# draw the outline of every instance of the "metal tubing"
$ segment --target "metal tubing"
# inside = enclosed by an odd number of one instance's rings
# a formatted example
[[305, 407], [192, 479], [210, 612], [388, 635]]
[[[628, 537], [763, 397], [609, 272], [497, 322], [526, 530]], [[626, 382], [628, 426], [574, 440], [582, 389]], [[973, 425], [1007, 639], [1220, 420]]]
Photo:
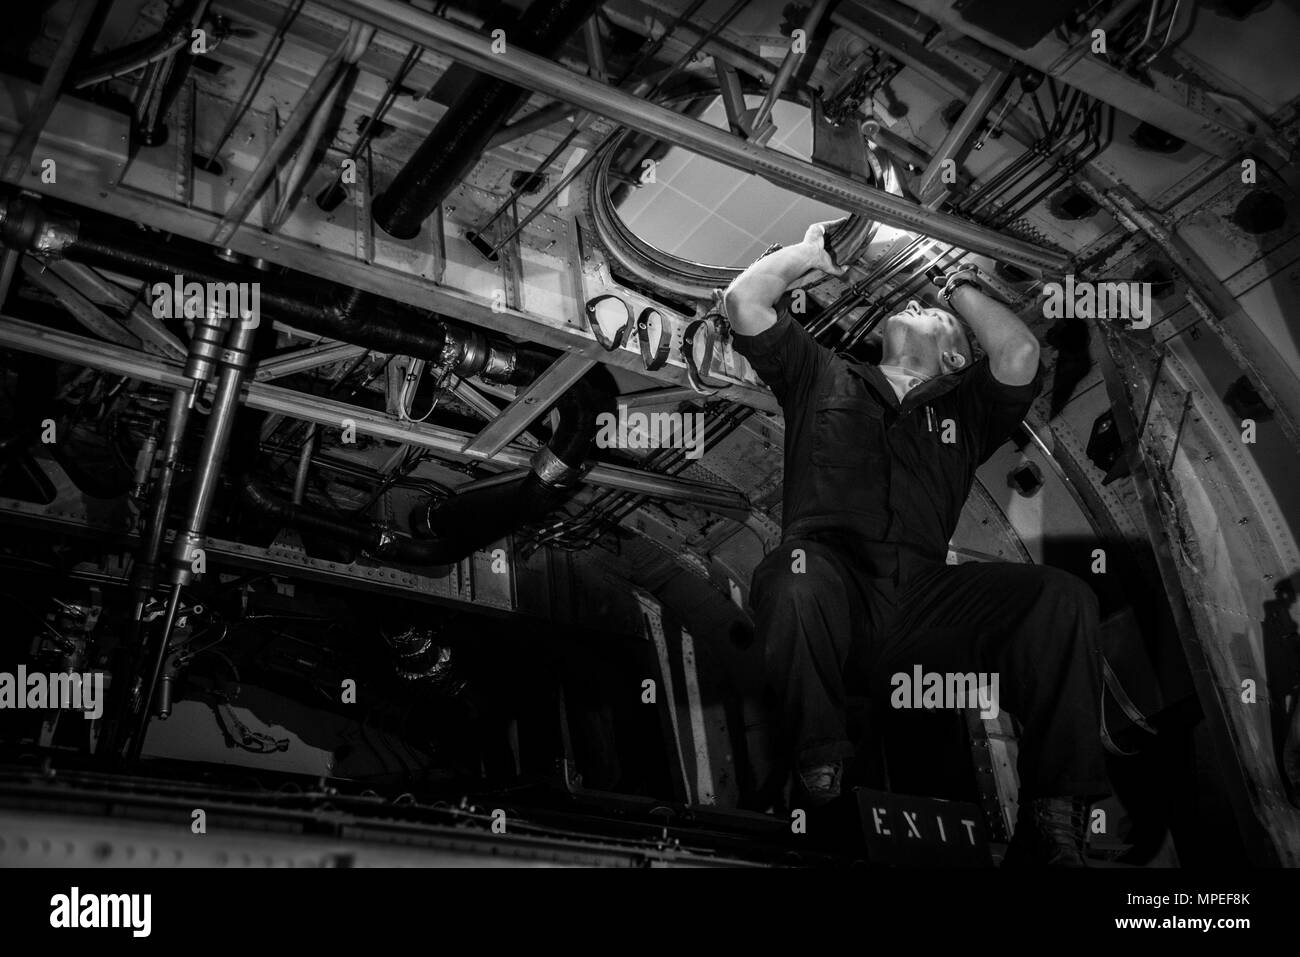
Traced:
[[1151, 6], [1147, 21], [1145, 32], [1142, 38], [1129, 54], [1130, 58], [1136, 57], [1137, 53], [1148, 44], [1154, 31], [1155, 25], [1158, 19], [1159, 10], [1163, 4], [1163, 0], [1152, 0]]
[[1171, 452], [1167, 469], [1171, 471], [1174, 467], [1177, 454], [1188, 416], [1194, 404], [1194, 394], [1192, 390], [1188, 390], [1185, 397]]
[[212, 238], [213, 244], [224, 247], [247, 216], [266, 184], [294, 145], [299, 134], [315, 115], [317, 108], [332, 84], [337, 70], [356, 40], [357, 29], [354, 24], [339, 46], [331, 53], [298, 102], [290, 118], [254, 170], [223, 218]]
[[365, 347], [341, 342], [329, 342], [308, 347], [261, 362], [258, 367], [255, 376], [259, 382], [288, 376], [363, 355], [368, 351]]
[[300, 505], [304, 502], [311, 464], [317, 442], [319, 431], [318, 426], [313, 424], [309, 428], [301, 449], [292, 497], [293, 504]]
[[[171, 592], [162, 632], [152, 653], [149, 679], [142, 692], [142, 709], [137, 717], [129, 751], [130, 761], [138, 757], [152, 712], [154, 696], [169, 650], [182, 588], [191, 580], [194, 566], [205, 538], [206, 527], [220, 472], [232, 432], [243, 379], [251, 361], [251, 347], [257, 327], [236, 318], [221, 357], [216, 396], [200, 452], [184, 528], [175, 538], [169, 577]], [[165, 511], [156, 526], [162, 528]]]
[[[516, 468], [529, 468], [533, 451], [520, 445], [508, 445], [493, 456], [467, 455], [462, 450], [472, 437], [467, 433], [423, 423], [400, 422], [391, 416], [319, 396], [309, 396], [262, 383], [245, 383], [246, 407], [315, 423], [326, 428], [337, 428], [345, 418], [356, 422], [357, 433], [423, 448], [455, 458], [489, 461]], [[97, 369], [114, 372], [157, 385], [176, 387], [189, 384], [177, 363], [3, 315], [0, 320], [0, 347], [11, 348]], [[586, 483], [639, 492], [668, 500], [689, 501], [706, 509], [748, 509], [747, 498], [735, 489], [647, 473], [619, 466], [596, 464], [583, 476]]]
[[[516, 201], [547, 169], [581, 131], [583, 127], [577, 122], [561, 139], [546, 158], [537, 164], [529, 175], [521, 178], [519, 183], [493, 213], [475, 232], [480, 235], [486, 232], [507, 210], [511, 209]], [[496, 253], [504, 243], [526, 225], [527, 219], [524, 224], [517, 225], [511, 234], [493, 247], [492, 253]], [[539, 202], [536, 207], [543, 209], [547, 202]]]
[[139, 757], [149, 722], [152, 716], [151, 710], [153, 705], [154, 690], [157, 686], [167, 656], [171, 636], [174, 630], [181, 597], [181, 586], [173, 583], [169, 596], [162, 634], [152, 660], [149, 682], [142, 690], [140, 711], [135, 720], [127, 757], [128, 761], [133, 762]]
[[1034, 270], [1064, 272], [1070, 257], [972, 224], [956, 217], [931, 211], [850, 178], [739, 139], [728, 132], [632, 96], [628, 92], [594, 82], [542, 57], [515, 48], [510, 57], [493, 55], [490, 39], [393, 0], [318, 0], [323, 6], [367, 21], [384, 30], [403, 36], [485, 73], [570, 102], [636, 130], [673, 143], [743, 171], [754, 173], [797, 193], [873, 217], [894, 226], [916, 230], [973, 251]]
[[1160, 46], [1151, 54], [1142, 60], [1140, 66], [1144, 68], [1157, 58], [1167, 47], [1174, 31], [1182, 4], [1182, 0], [1175, 0], [1174, 8], [1171, 13], [1169, 22]]
[[524, 117], [499, 129], [488, 141], [485, 149], [489, 150], [535, 132], [562, 121], [578, 112], [576, 108], [566, 103], [557, 102], [541, 107]]
[[158, 456], [160, 470], [140, 560], [140, 567], [145, 588], [151, 587], [153, 574], [160, 556], [165, 535], [166, 517], [184, 435], [192, 407], [193, 390], [176, 388], [173, 392], [173, 399]]
[[970, 138], [1001, 95], [1010, 77], [1006, 71], [991, 69], [950, 129], [922, 175], [917, 191], [918, 197], [922, 203], [928, 205], [948, 191], [943, 188], [940, 178], [946, 161], [955, 161]]
[[608, 82], [608, 73], [601, 41], [598, 20], [594, 17], [589, 17], [584, 21], [583, 30], [585, 47], [588, 57], [590, 75], [601, 82]]
[[232, 434], [242, 384], [252, 360], [251, 347], [256, 331], [255, 325], [236, 319], [222, 353], [217, 378], [217, 389], [195, 472], [185, 526], [177, 537], [173, 550], [170, 578], [174, 585], [189, 584], [204, 538], [209, 515], [215, 495], [221, 466]]
[[[402, 84], [419, 60], [423, 50], [417, 43], [411, 47], [398, 70], [391, 79], [383, 96], [372, 113], [366, 120], [347, 156], [347, 160], [356, 160], [372, 140], [381, 122], [395, 101]], [[323, 197], [336, 193], [342, 188], [343, 169], [341, 167], [332, 184], [319, 194]], [[344, 194], [339, 193], [338, 198], [341, 203]]]
[[[803, 57], [803, 52], [796, 52], [792, 43], [777, 71], [751, 123], [751, 130], [757, 133], [767, 122], [776, 103]], [[804, 20], [802, 28], [805, 43], [811, 42], [811, 38], [829, 5], [829, 0], [817, 0]]]
[[306, 0], [295, 0], [286, 9], [239, 100], [233, 109], [212, 150], [209, 159], [216, 160], [239, 121], [249, 107], [260, 86], [265, 75], [279, 51], [288, 28], [296, 18]]
[[333, 110], [346, 79], [349, 67], [358, 61], [368, 46], [375, 32], [373, 28], [356, 26], [348, 33], [354, 40], [335, 71], [331, 84], [313, 114], [290, 168], [278, 203], [270, 218], [269, 227], [272, 232], [282, 223], [295, 199], [299, 189], [310, 171], [313, 158], [321, 139], [325, 133]]

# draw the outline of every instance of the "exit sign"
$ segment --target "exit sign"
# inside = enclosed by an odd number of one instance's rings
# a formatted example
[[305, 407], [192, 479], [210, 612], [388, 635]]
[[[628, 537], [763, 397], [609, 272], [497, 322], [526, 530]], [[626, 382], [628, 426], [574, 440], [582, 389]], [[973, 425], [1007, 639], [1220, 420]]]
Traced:
[[974, 804], [911, 796], [860, 788], [854, 789], [869, 857], [872, 862], [906, 866], [986, 867], [992, 865], [987, 832], [981, 812]]

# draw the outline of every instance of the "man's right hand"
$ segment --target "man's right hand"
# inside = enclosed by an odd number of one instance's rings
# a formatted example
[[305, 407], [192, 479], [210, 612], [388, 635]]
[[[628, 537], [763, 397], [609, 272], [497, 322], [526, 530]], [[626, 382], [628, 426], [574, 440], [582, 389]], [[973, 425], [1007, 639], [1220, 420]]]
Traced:
[[846, 268], [836, 263], [825, 239], [827, 230], [844, 220], [814, 223], [808, 227], [802, 242], [778, 250], [754, 262], [731, 283], [724, 296], [726, 312], [734, 330], [743, 335], [757, 335], [777, 322], [775, 303], [792, 285], [805, 283], [811, 274], [818, 272], [837, 277], [845, 275]]
[[803, 242], [808, 248], [812, 268], [834, 277], [842, 277], [847, 271], [847, 267], [838, 264], [835, 260], [833, 252], [825, 237], [829, 231], [847, 221], [846, 217], [837, 220], [815, 223], [809, 226], [805, 234]]

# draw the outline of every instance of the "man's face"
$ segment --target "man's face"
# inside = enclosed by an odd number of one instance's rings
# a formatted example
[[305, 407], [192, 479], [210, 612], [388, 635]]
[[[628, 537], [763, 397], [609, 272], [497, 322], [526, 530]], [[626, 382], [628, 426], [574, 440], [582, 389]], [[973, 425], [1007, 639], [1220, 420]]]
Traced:
[[919, 370], [935, 375], [958, 371], [968, 366], [972, 359], [971, 347], [964, 329], [953, 314], [943, 309], [922, 306], [912, 299], [904, 310], [887, 318], [881, 325], [885, 362], [889, 362], [891, 357], [908, 357], [923, 364], [926, 368]]

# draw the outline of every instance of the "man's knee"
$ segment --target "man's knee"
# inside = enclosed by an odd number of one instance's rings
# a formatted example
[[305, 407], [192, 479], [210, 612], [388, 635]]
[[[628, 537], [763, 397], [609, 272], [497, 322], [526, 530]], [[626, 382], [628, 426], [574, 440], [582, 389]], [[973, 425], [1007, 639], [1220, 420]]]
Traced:
[[765, 558], [755, 570], [752, 587], [753, 602], [760, 615], [765, 607], [787, 606], [812, 606], [828, 601], [841, 599], [844, 594], [844, 586], [841, 569], [826, 547], [818, 543], [799, 540], [792, 540], [781, 545]]
[[1069, 572], [1050, 566], [1036, 566], [1039, 582], [1041, 600], [1052, 606], [1058, 616], [1064, 618], [1068, 616], [1087, 625], [1096, 625], [1099, 621], [1099, 603], [1095, 592], [1084, 580]]

